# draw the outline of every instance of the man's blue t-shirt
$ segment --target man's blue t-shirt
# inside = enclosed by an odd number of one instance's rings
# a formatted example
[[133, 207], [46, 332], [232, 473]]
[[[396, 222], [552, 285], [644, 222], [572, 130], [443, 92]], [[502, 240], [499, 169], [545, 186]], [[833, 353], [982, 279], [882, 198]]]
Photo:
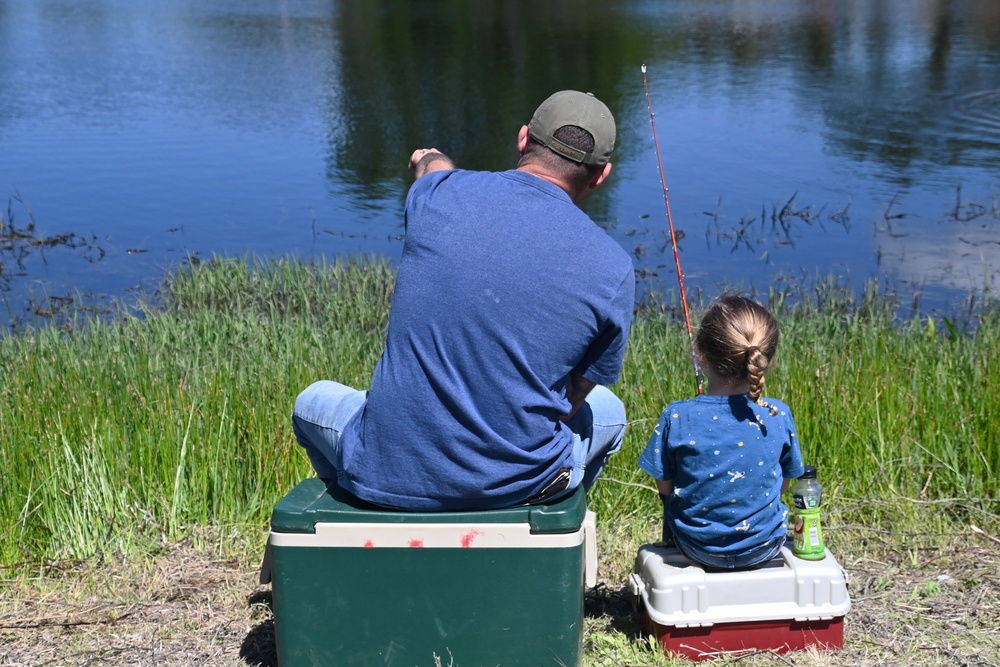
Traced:
[[805, 472], [791, 413], [787, 404], [768, 397], [766, 402], [778, 409], [776, 417], [744, 395], [723, 396], [701, 395], [691, 399], [673, 402], [665, 408], [639, 460], [639, 467], [657, 480], [673, 480], [673, 492], [667, 502], [666, 519], [675, 538], [694, 549], [717, 555], [746, 552], [783, 537], [787, 531], [788, 508], [780, 501], [783, 478], [797, 478]]
[[573, 370], [599, 385], [616, 383], [624, 357], [634, 303], [634, 270], [629, 255], [574, 204], [563, 190], [543, 179], [517, 170], [498, 173], [451, 170], [430, 173], [414, 181], [406, 201], [406, 239], [398, 270], [385, 349], [376, 368], [365, 406], [346, 426], [341, 439], [342, 460], [337, 463], [341, 483], [362, 498], [380, 504], [419, 510], [486, 509], [517, 504], [538, 492], [571, 459], [572, 433], [558, 418], [570, 411], [565, 382]]

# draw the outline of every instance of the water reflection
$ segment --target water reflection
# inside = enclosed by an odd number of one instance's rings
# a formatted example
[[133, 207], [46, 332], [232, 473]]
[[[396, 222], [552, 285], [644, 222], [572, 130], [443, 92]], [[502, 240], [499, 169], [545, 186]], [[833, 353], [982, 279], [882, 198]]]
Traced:
[[331, 183], [353, 185], [352, 193], [361, 198], [393, 188], [401, 189], [408, 177], [405, 158], [415, 147], [438, 146], [467, 169], [494, 169], [512, 167], [516, 159], [515, 142], [518, 129], [526, 123], [537, 104], [558, 86], [598, 91], [613, 112], [624, 107], [618, 87], [622, 59], [643, 49], [643, 41], [607, 2], [585, 1], [534, 2], [499, 0], [471, 3], [413, 3], [394, 0], [338, 3], [337, 26], [340, 78], [332, 85], [337, 94], [331, 95], [328, 173]]
[[10, 309], [34, 292], [64, 296], [78, 290], [120, 295], [131, 286], [155, 280], [190, 254], [399, 254], [407, 155], [416, 147], [436, 145], [469, 169], [502, 169], [515, 164], [514, 137], [536, 105], [558, 87], [594, 90], [619, 119], [620, 137], [612, 178], [585, 207], [631, 253], [648, 290], [671, 290], [675, 282], [665, 244], [662, 198], [639, 67], [648, 64], [672, 206], [691, 287], [710, 293], [726, 282], [766, 287], [784, 277], [836, 273], [855, 285], [871, 276], [936, 293], [940, 303], [955, 291], [986, 286], [996, 279], [1000, 140], [1000, 7], [994, 0], [640, 0], [612, 3], [595, 0], [485, 0], [481, 2], [194, 0], [139, 6], [128, 0], [0, 0], [0, 189], [11, 202], [3, 224], [27, 220], [14, 193], [23, 194], [43, 239], [74, 233], [107, 256], [83, 255], [81, 247], [0, 246]]

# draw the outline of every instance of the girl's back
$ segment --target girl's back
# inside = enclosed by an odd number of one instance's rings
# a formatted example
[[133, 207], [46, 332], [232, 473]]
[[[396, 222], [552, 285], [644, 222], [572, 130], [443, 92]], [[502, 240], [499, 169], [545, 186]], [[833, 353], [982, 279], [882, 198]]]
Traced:
[[664, 503], [664, 538], [673, 540], [688, 557], [714, 567], [749, 567], [768, 560], [779, 551], [787, 532], [788, 507], [780, 501], [790, 479], [802, 475], [804, 468], [789, 407], [778, 400], [762, 398], [764, 375], [771, 366], [777, 351], [779, 332], [776, 320], [762, 305], [744, 297], [724, 294], [704, 315], [694, 342], [694, 353], [710, 383], [708, 394], [667, 405], [639, 461], [640, 467], [655, 478]]
[[786, 470], [796, 471], [802, 464], [790, 411], [784, 403], [773, 399], [767, 401], [779, 410], [776, 416], [770, 416], [767, 409], [749, 401], [745, 395], [716, 396], [702, 395], [691, 399], [672, 403], [664, 410], [651, 441], [640, 461], [640, 467], [655, 478], [673, 480], [673, 489], [666, 503], [665, 521], [669, 524], [664, 532], [692, 550], [718, 555], [750, 552], [783, 538], [787, 529], [788, 508], [780, 500]]

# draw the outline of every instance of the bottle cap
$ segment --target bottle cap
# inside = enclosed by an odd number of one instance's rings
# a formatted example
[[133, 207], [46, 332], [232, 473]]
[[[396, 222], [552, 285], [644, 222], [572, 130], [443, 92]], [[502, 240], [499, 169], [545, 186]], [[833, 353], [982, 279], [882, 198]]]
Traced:
[[804, 468], [804, 473], [797, 479], [817, 479], [817, 470], [815, 466], [806, 465]]

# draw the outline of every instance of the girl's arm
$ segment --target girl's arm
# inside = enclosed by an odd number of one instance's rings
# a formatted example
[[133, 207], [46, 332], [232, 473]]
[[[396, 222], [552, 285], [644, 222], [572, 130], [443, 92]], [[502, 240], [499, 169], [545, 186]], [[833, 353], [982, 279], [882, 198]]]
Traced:
[[670, 496], [673, 490], [673, 483], [672, 479], [670, 480], [655, 480], [656, 484], [659, 494], [666, 497]]
[[794, 480], [790, 478], [784, 478], [781, 489], [781, 493], [784, 494], [790, 487]]

